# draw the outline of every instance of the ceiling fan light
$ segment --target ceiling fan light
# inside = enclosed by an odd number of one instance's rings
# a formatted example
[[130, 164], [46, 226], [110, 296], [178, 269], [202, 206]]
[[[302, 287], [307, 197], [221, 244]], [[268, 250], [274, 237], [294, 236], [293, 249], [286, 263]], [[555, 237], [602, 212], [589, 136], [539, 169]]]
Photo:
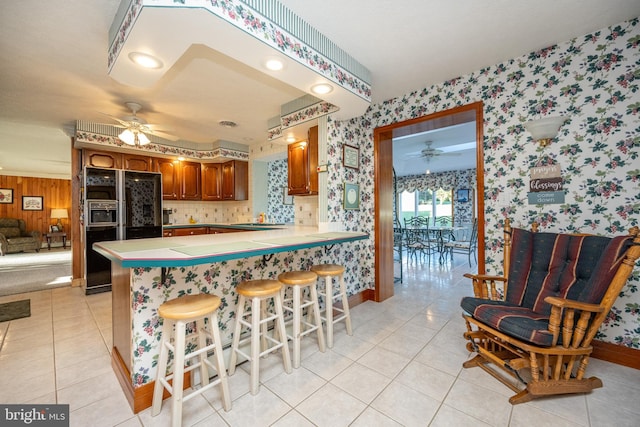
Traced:
[[134, 146], [135, 144], [135, 135], [128, 129], [126, 129], [118, 135], [119, 139], [126, 143], [126, 144]]
[[126, 129], [117, 136], [125, 143], [132, 146], [141, 146], [146, 145], [150, 143], [150, 141], [146, 135], [142, 132], [132, 131], [130, 129]]
[[150, 143], [150, 141], [146, 134], [139, 132], [138, 134], [137, 132], [138, 140], [138, 145], [143, 146], [141, 145], [146, 145]]

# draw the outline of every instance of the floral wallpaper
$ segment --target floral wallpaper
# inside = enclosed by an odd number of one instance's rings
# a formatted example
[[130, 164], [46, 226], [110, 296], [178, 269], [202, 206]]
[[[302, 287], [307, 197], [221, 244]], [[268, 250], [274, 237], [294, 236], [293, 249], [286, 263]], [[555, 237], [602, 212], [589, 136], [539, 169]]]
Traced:
[[[344, 222], [347, 230], [374, 232], [374, 209], [373, 132], [375, 128], [480, 101], [484, 103], [485, 225], [487, 273], [501, 273], [502, 255], [502, 225], [507, 217], [515, 226], [526, 227], [535, 219], [545, 229], [564, 232], [577, 231], [608, 235], [623, 233], [638, 222], [640, 215], [640, 85], [640, 29], [638, 18], [537, 51], [371, 106], [365, 115], [348, 121], [328, 121], [329, 221]], [[634, 348], [640, 348], [640, 272], [637, 267], [596, 338]], [[532, 167], [556, 163], [561, 168], [565, 201], [561, 204], [529, 205], [527, 197], [529, 172]], [[561, 114], [568, 117], [557, 138], [547, 148], [542, 148], [531, 139], [523, 124], [532, 119]], [[343, 181], [358, 182], [361, 189], [361, 205], [358, 211], [341, 209]], [[344, 143], [360, 147], [361, 163], [359, 173], [341, 167], [341, 148]], [[371, 239], [360, 257], [363, 286], [373, 288], [373, 257], [366, 256], [376, 249]], [[358, 290], [350, 286], [350, 294]]]
[[283, 200], [284, 192], [288, 185], [288, 166], [287, 159], [283, 159], [274, 161], [268, 163], [268, 210], [267, 214], [270, 221], [276, 223], [294, 223], [294, 205], [283, 205]]

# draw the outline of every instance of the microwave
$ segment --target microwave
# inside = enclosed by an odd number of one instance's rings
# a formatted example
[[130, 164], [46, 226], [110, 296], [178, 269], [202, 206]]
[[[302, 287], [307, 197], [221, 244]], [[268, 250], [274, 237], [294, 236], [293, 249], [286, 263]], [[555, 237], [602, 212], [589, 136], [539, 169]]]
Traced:
[[91, 227], [98, 226], [117, 226], [118, 210], [117, 201], [113, 200], [87, 200], [87, 226]]

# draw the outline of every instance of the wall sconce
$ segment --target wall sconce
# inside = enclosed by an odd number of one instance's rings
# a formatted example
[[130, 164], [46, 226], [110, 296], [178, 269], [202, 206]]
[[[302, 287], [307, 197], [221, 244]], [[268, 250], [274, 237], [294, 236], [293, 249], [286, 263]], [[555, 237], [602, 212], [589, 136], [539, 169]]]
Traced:
[[559, 116], [553, 116], [551, 117], [546, 117], [530, 121], [524, 124], [524, 126], [529, 132], [534, 140], [538, 142], [542, 148], [550, 144], [551, 140], [556, 137], [562, 124], [567, 120], [567, 117]]

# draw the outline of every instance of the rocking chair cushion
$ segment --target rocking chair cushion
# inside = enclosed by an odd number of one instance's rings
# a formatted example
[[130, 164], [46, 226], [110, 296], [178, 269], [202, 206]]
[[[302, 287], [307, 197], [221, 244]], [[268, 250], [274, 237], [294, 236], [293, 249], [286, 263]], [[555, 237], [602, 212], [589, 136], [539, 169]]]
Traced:
[[462, 309], [474, 318], [495, 329], [515, 338], [538, 345], [546, 347], [554, 345], [553, 340], [553, 335], [549, 333], [548, 329], [549, 317], [532, 311], [531, 309], [515, 305], [502, 301], [495, 301], [470, 297], [463, 297], [461, 304]]
[[629, 236], [608, 237], [549, 233], [534, 233], [514, 227], [512, 237], [513, 246], [507, 291], [504, 302], [468, 297], [462, 298], [461, 307], [472, 317], [508, 335], [530, 343], [546, 347], [554, 345], [552, 334], [548, 332], [548, 327], [551, 305], [543, 301], [548, 295], [588, 303], [599, 304], [624, 257], [626, 251], [633, 242]]
[[629, 236], [620, 236], [613, 238], [594, 236], [547, 233], [535, 233], [525, 230], [513, 228], [513, 247], [507, 292], [505, 300], [513, 305], [528, 308], [539, 314], [550, 315], [550, 305], [544, 302], [545, 297], [552, 296], [576, 300], [587, 303], [599, 303], [619, 265], [622, 260], [622, 256], [631, 243]]

